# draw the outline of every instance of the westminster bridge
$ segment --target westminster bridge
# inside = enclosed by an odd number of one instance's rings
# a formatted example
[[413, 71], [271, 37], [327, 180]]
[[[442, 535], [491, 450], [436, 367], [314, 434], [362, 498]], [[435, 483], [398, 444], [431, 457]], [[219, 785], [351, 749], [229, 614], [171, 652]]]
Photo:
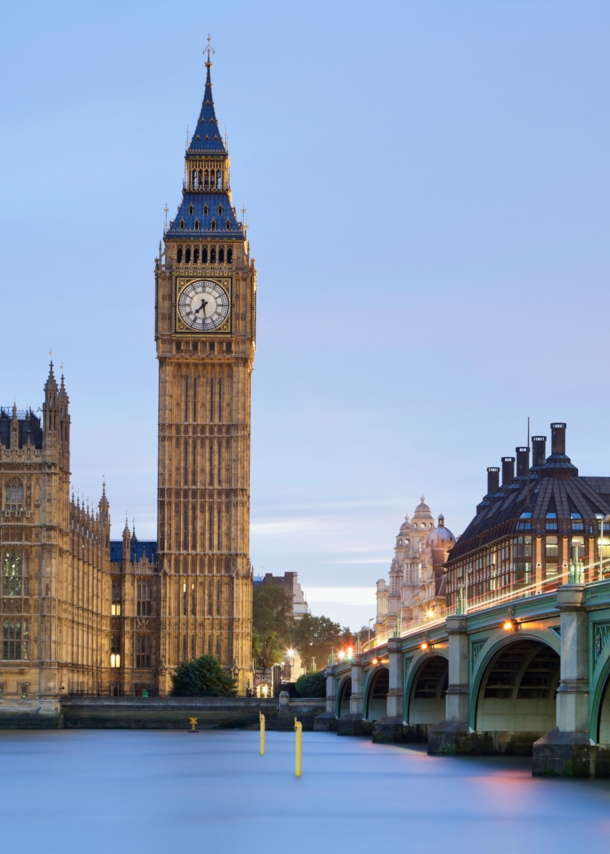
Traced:
[[316, 729], [336, 730], [339, 735], [371, 735], [374, 741], [428, 742], [428, 754], [533, 754], [534, 775], [610, 776], [610, 579], [585, 583], [580, 576], [570, 576], [563, 585], [543, 592], [534, 585], [495, 600], [457, 609], [438, 618], [377, 639], [349, 659], [328, 664], [326, 712], [316, 720]]

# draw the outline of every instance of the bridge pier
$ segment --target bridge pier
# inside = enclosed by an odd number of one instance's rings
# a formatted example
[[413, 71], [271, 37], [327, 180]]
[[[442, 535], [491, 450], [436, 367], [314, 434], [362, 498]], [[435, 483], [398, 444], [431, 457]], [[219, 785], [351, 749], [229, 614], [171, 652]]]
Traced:
[[372, 723], [368, 721], [363, 720], [363, 703], [362, 682], [363, 670], [361, 658], [356, 656], [351, 669], [352, 690], [350, 700], [350, 713], [337, 719], [337, 735], [370, 735], [372, 732]]
[[589, 691], [588, 668], [589, 628], [588, 616], [585, 606], [585, 584], [569, 584], [561, 586], [557, 593], [557, 603], [560, 614], [561, 666], [559, 687], [557, 691], [557, 727], [535, 742], [533, 749], [533, 776], [610, 777], [610, 750], [591, 741], [589, 730]]
[[329, 665], [325, 671], [326, 679], [326, 704], [325, 713], [317, 716], [314, 720], [314, 731], [336, 731], [337, 727], [337, 720], [335, 712], [336, 704], [336, 700], [337, 680], [334, 671], [333, 665]]
[[404, 696], [403, 677], [404, 665], [402, 653], [402, 641], [400, 637], [393, 637], [388, 640], [388, 654], [389, 688], [387, 696], [387, 714], [374, 722], [373, 727], [373, 742], [402, 742], [408, 738], [408, 728], [404, 722]]
[[447, 616], [448, 650], [449, 669], [448, 674], [448, 686], [446, 696], [446, 719], [430, 729], [428, 736], [428, 755], [437, 755], [475, 752], [476, 737], [469, 724], [470, 710], [469, 638], [467, 630], [468, 622], [466, 614]]

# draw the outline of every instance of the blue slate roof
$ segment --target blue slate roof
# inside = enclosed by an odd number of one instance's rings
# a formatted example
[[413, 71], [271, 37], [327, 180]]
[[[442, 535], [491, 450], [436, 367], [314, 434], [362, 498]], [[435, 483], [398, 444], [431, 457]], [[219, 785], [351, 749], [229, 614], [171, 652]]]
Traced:
[[[132, 540], [130, 550], [130, 561], [135, 564], [144, 556], [153, 563], [157, 563], [157, 541], [136, 540]], [[111, 540], [110, 545], [110, 558], [111, 562], [116, 563], [122, 562], [123, 556], [123, 540]]]
[[227, 154], [219, 129], [213, 101], [210, 68], [208, 63], [204, 96], [198, 121], [189, 146], [187, 153], [200, 154], [204, 152], [208, 152], [218, 155]]
[[[37, 449], [42, 449], [43, 435], [40, 419], [30, 409], [25, 411], [17, 413], [18, 419], [18, 442], [19, 448], [24, 447], [28, 441]], [[10, 446], [10, 436], [13, 406], [12, 407], [0, 408], [0, 443], [8, 449]]]
[[[242, 227], [237, 220], [227, 193], [217, 191], [213, 193], [185, 193], [179, 209], [167, 232], [165, 237], [182, 237], [191, 236], [196, 237], [200, 235], [217, 239], [224, 237], [234, 238], [238, 236], [243, 236]], [[212, 229], [212, 221], [216, 222], [216, 228]], [[219, 207], [222, 207], [222, 213], [219, 213]], [[184, 228], [180, 228], [182, 222], [184, 222]], [[200, 228], [194, 227], [197, 222]], [[227, 229], [227, 221], [231, 227]], [[192, 209], [193, 213], [188, 212]]]

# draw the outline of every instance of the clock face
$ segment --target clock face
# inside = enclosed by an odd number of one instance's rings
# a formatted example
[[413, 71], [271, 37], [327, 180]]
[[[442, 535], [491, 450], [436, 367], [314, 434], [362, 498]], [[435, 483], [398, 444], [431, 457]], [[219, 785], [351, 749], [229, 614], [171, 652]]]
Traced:
[[200, 280], [191, 283], [181, 292], [178, 302], [178, 310], [181, 318], [189, 327], [196, 331], [208, 331], [217, 328], [227, 317], [229, 310], [229, 299], [227, 293], [218, 283], [207, 280]]

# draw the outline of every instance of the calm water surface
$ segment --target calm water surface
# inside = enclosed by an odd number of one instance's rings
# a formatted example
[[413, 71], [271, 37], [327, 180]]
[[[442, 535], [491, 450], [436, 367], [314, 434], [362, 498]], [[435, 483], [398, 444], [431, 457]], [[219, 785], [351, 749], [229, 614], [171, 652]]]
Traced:
[[204, 852], [273, 851], [320, 854], [400, 851], [427, 854], [463, 852], [511, 852], [607, 852], [610, 845], [610, 781], [532, 780], [529, 760], [427, 757], [425, 749], [373, 745], [365, 740], [338, 737], [333, 734], [305, 733], [303, 777], [294, 778], [294, 734], [267, 733], [267, 756], [259, 757], [257, 732], [203, 732], [59, 731], [55, 732], [0, 732], [0, 835], [3, 851], [86, 852]]

